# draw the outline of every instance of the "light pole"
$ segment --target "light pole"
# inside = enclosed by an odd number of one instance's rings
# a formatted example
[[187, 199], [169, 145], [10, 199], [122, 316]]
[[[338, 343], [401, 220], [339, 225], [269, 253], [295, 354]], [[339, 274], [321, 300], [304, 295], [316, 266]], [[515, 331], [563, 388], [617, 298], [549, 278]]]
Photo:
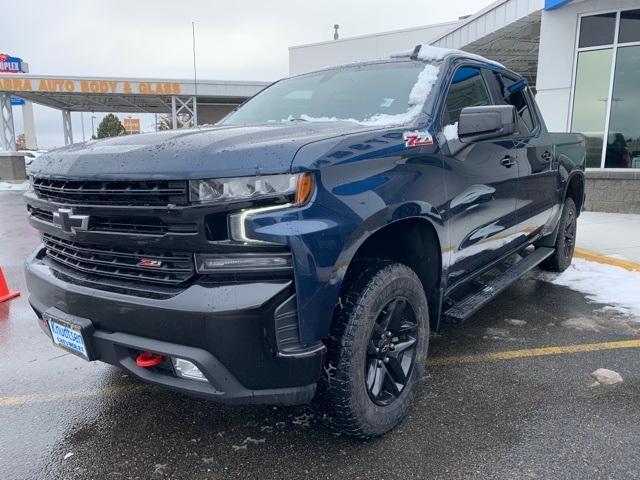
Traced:
[[94, 121], [96, 118], [97, 117], [93, 115], [91, 116], [92, 132], [92, 139], [95, 138], [95, 132]]

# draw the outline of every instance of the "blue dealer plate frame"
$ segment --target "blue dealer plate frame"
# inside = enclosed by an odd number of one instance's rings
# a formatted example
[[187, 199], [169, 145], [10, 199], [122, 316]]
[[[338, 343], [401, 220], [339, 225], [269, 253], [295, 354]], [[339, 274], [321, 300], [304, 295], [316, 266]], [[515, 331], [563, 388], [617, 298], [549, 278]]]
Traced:
[[46, 311], [43, 316], [49, 328], [52, 341], [55, 346], [86, 360], [90, 362], [89, 350], [87, 346], [87, 340], [83, 332], [83, 325], [79, 325], [67, 319], [60, 318]]

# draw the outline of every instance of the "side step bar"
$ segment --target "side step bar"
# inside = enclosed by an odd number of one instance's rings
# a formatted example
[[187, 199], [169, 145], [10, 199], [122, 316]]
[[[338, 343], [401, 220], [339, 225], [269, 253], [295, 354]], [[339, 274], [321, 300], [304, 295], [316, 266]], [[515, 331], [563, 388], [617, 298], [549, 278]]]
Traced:
[[551, 248], [538, 248], [511, 266], [500, 275], [490, 281], [479, 290], [472, 293], [458, 301], [443, 312], [443, 320], [457, 323], [464, 321], [485, 305], [500, 293], [530, 270], [552, 254], [554, 250]]

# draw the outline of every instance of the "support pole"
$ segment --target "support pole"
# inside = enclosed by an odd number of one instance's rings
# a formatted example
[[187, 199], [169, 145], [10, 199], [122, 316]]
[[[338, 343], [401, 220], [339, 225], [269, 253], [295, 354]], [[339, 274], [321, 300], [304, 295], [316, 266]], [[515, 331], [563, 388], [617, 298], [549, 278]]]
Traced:
[[197, 96], [194, 96], [193, 99], [193, 117], [192, 128], [194, 128], [198, 126], [197, 106]]
[[[37, 149], [37, 140], [35, 128], [33, 105], [30, 101], [26, 101], [22, 107], [23, 124], [26, 146], [29, 149]], [[22, 62], [22, 73], [29, 73], [29, 66], [27, 62]]]
[[71, 112], [68, 110], [62, 110], [63, 124], [63, 129], [65, 145], [69, 145], [73, 143], [73, 138], [71, 118]]
[[176, 101], [176, 97], [172, 95], [171, 99], [172, 113], [172, 128], [175, 129], [177, 128], [177, 116]]
[[5, 92], [0, 94], [0, 149], [6, 151], [16, 151], [16, 141], [13, 116], [13, 111], [11, 103], [11, 93]]

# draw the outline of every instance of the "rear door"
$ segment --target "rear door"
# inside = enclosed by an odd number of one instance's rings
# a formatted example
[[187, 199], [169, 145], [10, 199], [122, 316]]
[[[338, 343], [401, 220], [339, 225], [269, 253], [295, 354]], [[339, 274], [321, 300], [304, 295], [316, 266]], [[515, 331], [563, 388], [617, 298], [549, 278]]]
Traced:
[[517, 150], [518, 171], [520, 179], [516, 197], [516, 207], [519, 231], [528, 239], [538, 235], [543, 227], [550, 219], [557, 204], [558, 176], [554, 167], [554, 150], [552, 141], [536, 111], [533, 97], [526, 83], [522, 80], [498, 74], [497, 78], [502, 94], [502, 101], [515, 107], [518, 113], [518, 134], [515, 140], [515, 146]]
[[495, 96], [491, 93], [497, 88], [493, 72], [474, 66], [460, 66], [455, 71], [446, 93], [446, 98], [440, 117], [441, 133], [440, 138], [443, 149], [445, 184], [449, 201], [448, 218], [450, 240], [449, 245], [450, 250], [448, 272], [448, 284], [452, 285], [464, 279], [511, 249], [517, 240], [516, 195], [518, 178], [517, 153], [512, 139], [485, 140], [472, 143], [461, 143], [454, 132], [461, 110], [466, 107], [495, 104]]

